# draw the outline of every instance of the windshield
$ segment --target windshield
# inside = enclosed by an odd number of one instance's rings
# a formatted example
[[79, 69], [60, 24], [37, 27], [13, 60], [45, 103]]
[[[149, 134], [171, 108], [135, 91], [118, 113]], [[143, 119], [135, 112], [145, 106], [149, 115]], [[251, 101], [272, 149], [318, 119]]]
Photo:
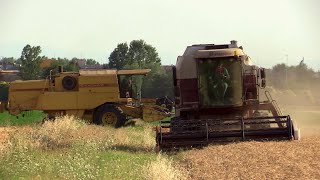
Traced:
[[219, 106], [238, 105], [242, 103], [242, 89], [241, 76], [242, 70], [241, 65], [241, 61], [233, 58], [217, 58], [213, 59], [207, 59], [199, 60], [198, 67], [198, 72], [200, 88], [200, 94], [201, 104], [204, 106]]
[[141, 99], [141, 88], [143, 80], [143, 76], [141, 75], [120, 75], [119, 77], [119, 81], [120, 97], [122, 98], [126, 98]]

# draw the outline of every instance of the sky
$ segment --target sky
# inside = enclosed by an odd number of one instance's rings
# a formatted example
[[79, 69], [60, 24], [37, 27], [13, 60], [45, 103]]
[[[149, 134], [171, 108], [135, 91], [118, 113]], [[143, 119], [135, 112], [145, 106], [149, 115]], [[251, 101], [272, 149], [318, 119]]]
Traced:
[[118, 43], [129, 42], [138, 39], [142, 39], [156, 48], [162, 60], [162, 64], [168, 65], [175, 64], [177, 56], [182, 55], [188, 45], [204, 43], [225, 44], [237, 39], [239, 45], [243, 46], [245, 51], [257, 65], [269, 68], [278, 63], [287, 63], [291, 65], [296, 65], [304, 58], [308, 66], [320, 71], [320, 53], [318, 49], [320, 42], [320, 0], [314, 0], [196, 0], [71, 0], [0, 0], [0, 57], [19, 57], [23, 48], [26, 44], [42, 47], [42, 54], [48, 57], [85, 58], [93, 58], [102, 63], [107, 63], [110, 54]]

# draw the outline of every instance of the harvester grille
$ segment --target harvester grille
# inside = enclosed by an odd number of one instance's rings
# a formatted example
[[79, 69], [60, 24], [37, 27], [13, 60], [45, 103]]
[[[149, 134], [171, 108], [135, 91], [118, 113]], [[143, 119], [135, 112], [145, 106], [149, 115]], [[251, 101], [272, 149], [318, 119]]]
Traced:
[[170, 121], [162, 121], [156, 130], [156, 139], [159, 150], [170, 150], [174, 149], [206, 146], [211, 143], [231, 141], [248, 140], [287, 140], [293, 138], [293, 128], [290, 116], [274, 116], [270, 117], [255, 117], [249, 118], [239, 117], [227, 119], [186, 119], [174, 118]]

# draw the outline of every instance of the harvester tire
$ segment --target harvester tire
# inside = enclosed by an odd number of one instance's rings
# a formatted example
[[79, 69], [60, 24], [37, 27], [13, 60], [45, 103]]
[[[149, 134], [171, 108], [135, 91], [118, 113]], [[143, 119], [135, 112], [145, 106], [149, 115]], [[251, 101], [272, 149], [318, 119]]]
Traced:
[[94, 123], [100, 125], [107, 125], [112, 126], [116, 128], [122, 127], [125, 124], [126, 120], [126, 116], [125, 116], [120, 108], [114, 105], [110, 104], [105, 104], [96, 109], [94, 117]]

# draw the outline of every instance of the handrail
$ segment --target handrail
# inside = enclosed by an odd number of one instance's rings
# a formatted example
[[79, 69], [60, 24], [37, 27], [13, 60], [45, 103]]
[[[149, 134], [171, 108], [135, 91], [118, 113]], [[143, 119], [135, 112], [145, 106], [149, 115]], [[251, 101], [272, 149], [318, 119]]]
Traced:
[[277, 103], [272, 97], [269, 91], [265, 91], [265, 94], [269, 102], [271, 102], [275, 108], [277, 112], [281, 117], [282, 114], [281, 109], [279, 107]]

